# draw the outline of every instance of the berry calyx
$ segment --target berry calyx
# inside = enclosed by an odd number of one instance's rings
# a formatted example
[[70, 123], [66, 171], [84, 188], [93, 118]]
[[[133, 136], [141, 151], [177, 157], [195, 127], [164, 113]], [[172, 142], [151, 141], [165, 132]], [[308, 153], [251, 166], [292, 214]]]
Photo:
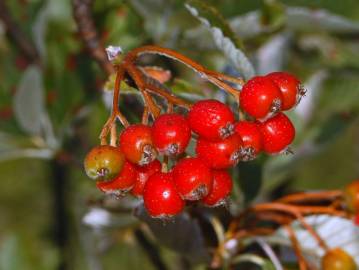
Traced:
[[121, 150], [124, 154], [127, 160], [131, 162], [142, 166], [148, 164], [156, 159], [157, 153], [153, 144], [152, 136], [152, 132], [150, 127], [142, 124], [135, 124], [126, 128], [121, 134], [119, 140]]
[[142, 196], [143, 194], [144, 187], [149, 177], [156, 173], [161, 171], [161, 164], [158, 160], [154, 160], [154, 161], [146, 165], [142, 166], [136, 166], [136, 176], [135, 183], [132, 189], [131, 190], [131, 194], [138, 197]]
[[282, 104], [281, 109], [284, 110], [288, 110], [292, 108], [297, 104], [298, 104], [300, 100], [305, 93], [305, 91], [300, 82], [295, 76], [289, 73], [285, 72], [274, 72], [267, 75], [266, 76], [272, 80], [279, 88], [282, 94]]
[[116, 176], [113, 180], [105, 182], [101, 181], [97, 182], [96, 184], [99, 189], [104, 193], [119, 196], [123, 194], [128, 191], [134, 186], [136, 178], [136, 170], [134, 165], [127, 161], [125, 161], [124, 165], [121, 171], [118, 176]]
[[241, 138], [243, 143], [242, 150], [242, 158], [241, 156], [242, 161], [249, 161], [255, 159], [262, 149], [263, 145], [262, 140], [262, 136], [257, 124], [254, 122], [244, 121], [240, 121], [235, 124], [235, 131]]
[[213, 184], [212, 188], [210, 192], [207, 196], [202, 199], [202, 203], [207, 206], [214, 207], [222, 205], [226, 203], [226, 199], [227, 197], [230, 193], [233, 185], [231, 177], [227, 171], [223, 170], [212, 170], [213, 180]]
[[210, 191], [212, 187], [212, 182], [213, 182], [211, 170], [205, 162], [198, 158], [189, 157], [191, 158], [185, 158], [181, 160], [177, 163], [173, 169], [174, 182], [179, 193], [183, 199], [190, 200], [198, 200], [202, 198], [207, 195]]
[[280, 111], [282, 104], [282, 96], [281, 92], [279, 88], [270, 78], [263, 76], [256, 76], [249, 80], [243, 87], [240, 93], [240, 105], [243, 110], [249, 115], [257, 119], [266, 119], [271, 116], [271, 115]]
[[196, 148], [196, 152], [197, 156], [206, 162], [211, 168], [218, 169], [223, 169], [228, 168], [236, 165], [240, 161], [242, 153], [242, 140], [238, 134], [234, 134], [220, 141], [216, 141], [214, 142], [199, 138], [197, 142]]
[[173, 177], [171, 173], [167, 173], [157, 172], [151, 176], [148, 180], [145, 185], [143, 196], [144, 202], [145, 207], [150, 215], [155, 218], [169, 218], [179, 213], [183, 210], [185, 203], [177, 192], [175, 185], [173, 181]]
[[191, 136], [191, 131], [188, 123], [185, 117], [179, 114], [172, 113], [170, 114], [164, 114], [158, 117], [154, 122], [152, 128], [152, 136], [154, 144], [158, 151], [163, 154], [171, 156], [180, 154], [184, 152], [190, 140]]
[[263, 150], [268, 153], [273, 154], [281, 152], [287, 149], [287, 147], [291, 144], [294, 139], [295, 135], [295, 129], [291, 121], [286, 115], [282, 113], [278, 113], [277, 115], [269, 119], [262, 123], [258, 123], [259, 128], [262, 134]]
[[359, 214], [359, 179], [352, 182], [352, 183], [346, 186], [344, 192], [344, 196], [347, 207], [350, 212], [355, 214]]
[[233, 129], [234, 117], [233, 113], [227, 105], [216, 100], [203, 100], [195, 103], [192, 107], [188, 115], [189, 124], [192, 130], [200, 136], [208, 140], [214, 141], [223, 139], [231, 135], [234, 131]]
[[347, 252], [340, 248], [336, 248], [328, 251], [326, 253], [322, 258], [321, 263], [321, 269], [326, 270], [353, 270], [357, 269], [356, 263], [355, 262], [353, 258]]
[[91, 150], [86, 156], [84, 161], [84, 165], [85, 171], [88, 177], [97, 181], [102, 180], [107, 180], [112, 179], [118, 175], [122, 169], [124, 165], [125, 161], [124, 155], [119, 148], [107, 145], [100, 145], [102, 146], [97, 146], [91, 149]]

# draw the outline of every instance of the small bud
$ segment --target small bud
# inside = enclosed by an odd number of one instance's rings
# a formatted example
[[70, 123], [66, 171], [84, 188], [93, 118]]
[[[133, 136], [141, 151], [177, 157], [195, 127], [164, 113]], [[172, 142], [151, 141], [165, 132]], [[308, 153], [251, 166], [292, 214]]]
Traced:
[[109, 46], [104, 50], [106, 50], [107, 56], [109, 61], [114, 61], [118, 56], [118, 55], [122, 53], [122, 50], [120, 46]]

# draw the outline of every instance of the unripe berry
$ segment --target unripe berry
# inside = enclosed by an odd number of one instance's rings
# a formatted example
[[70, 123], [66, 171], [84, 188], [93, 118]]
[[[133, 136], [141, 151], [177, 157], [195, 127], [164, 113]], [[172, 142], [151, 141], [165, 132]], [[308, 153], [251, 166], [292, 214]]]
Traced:
[[321, 269], [324, 270], [356, 270], [357, 268], [356, 264], [353, 258], [347, 252], [340, 248], [336, 248], [328, 251], [327, 252], [322, 258], [321, 263]]
[[154, 161], [146, 165], [142, 166], [136, 166], [136, 178], [135, 183], [132, 189], [131, 190], [131, 194], [138, 197], [142, 196], [145, 184], [149, 178], [151, 176], [156, 173], [161, 171], [161, 164], [158, 160], [154, 160]]
[[211, 168], [218, 169], [223, 169], [228, 168], [236, 165], [240, 161], [242, 152], [242, 141], [238, 134], [234, 134], [220, 141], [210, 141], [200, 138], [198, 139], [196, 148], [196, 152], [197, 156], [206, 162]]
[[258, 125], [262, 135], [263, 143], [263, 150], [268, 153], [273, 154], [278, 153], [283, 151], [291, 144], [294, 139], [295, 135], [295, 129], [291, 121], [286, 115], [282, 113], [278, 113], [277, 115], [269, 119], [262, 123], [259, 123]]
[[147, 164], [155, 160], [157, 154], [153, 144], [151, 128], [148, 126], [141, 124], [136, 124], [128, 127], [124, 130], [122, 132], [119, 139], [120, 147], [121, 150], [124, 154], [127, 160], [131, 162], [142, 166]]
[[118, 196], [122, 195], [123, 193], [128, 191], [134, 186], [136, 178], [136, 170], [134, 165], [127, 161], [125, 161], [124, 165], [120, 173], [113, 180], [105, 182], [101, 181], [97, 182], [96, 184], [99, 189], [107, 194], [112, 194]]
[[213, 180], [211, 171], [209, 167], [202, 160], [198, 158], [184, 158], [175, 165], [173, 169], [173, 175], [175, 184], [178, 191], [182, 198], [188, 200], [198, 200], [202, 198], [207, 195], [210, 191], [212, 187]]
[[188, 115], [188, 119], [191, 129], [200, 136], [208, 140], [214, 141], [226, 138], [233, 133], [233, 129], [234, 117], [233, 113], [228, 106], [216, 100], [202, 100], [194, 104], [190, 111]]
[[152, 129], [152, 136], [154, 144], [158, 151], [163, 154], [172, 156], [177, 155], [184, 152], [190, 140], [191, 136], [191, 131], [188, 123], [185, 117], [179, 114], [172, 113], [170, 114], [164, 114], [158, 117], [154, 122]]
[[358, 214], [359, 214], [359, 179], [352, 182], [352, 183], [346, 186], [344, 192], [344, 196], [348, 210], [353, 213]]
[[214, 207], [222, 205], [226, 203], [226, 199], [227, 197], [230, 193], [233, 185], [231, 177], [227, 171], [223, 170], [212, 170], [213, 180], [213, 184], [212, 188], [210, 192], [207, 196], [202, 199], [202, 203], [207, 206]]
[[125, 160], [123, 153], [121, 152], [119, 148], [107, 145], [100, 145], [102, 146], [97, 146], [91, 149], [91, 150], [86, 156], [84, 162], [84, 166], [86, 174], [92, 179], [97, 180], [107, 180], [112, 179], [118, 175], [122, 169], [124, 164]]
[[167, 173], [157, 172], [151, 176], [148, 180], [145, 185], [143, 196], [145, 206], [148, 212], [152, 217], [157, 218], [168, 218], [173, 216], [179, 213], [183, 210], [185, 203], [177, 192], [176, 188], [173, 181], [173, 177], [171, 173]]
[[305, 91], [302, 86], [299, 80], [293, 75], [286, 72], [274, 72], [267, 75], [266, 76], [272, 80], [279, 88], [282, 94], [282, 104], [281, 108], [284, 112], [284, 110], [288, 110], [294, 107], [299, 102], [301, 98], [305, 93]]
[[262, 149], [263, 145], [262, 140], [262, 136], [257, 124], [253, 122], [245, 121], [240, 121], [235, 124], [235, 131], [241, 138], [243, 143], [242, 150], [242, 160], [245, 161], [249, 161], [255, 159]]
[[240, 105], [243, 110], [249, 115], [257, 119], [263, 119], [268, 118], [272, 114], [280, 111], [282, 103], [282, 95], [280, 90], [278, 87], [270, 78], [262, 76], [257, 76], [249, 80], [243, 87], [240, 93]]

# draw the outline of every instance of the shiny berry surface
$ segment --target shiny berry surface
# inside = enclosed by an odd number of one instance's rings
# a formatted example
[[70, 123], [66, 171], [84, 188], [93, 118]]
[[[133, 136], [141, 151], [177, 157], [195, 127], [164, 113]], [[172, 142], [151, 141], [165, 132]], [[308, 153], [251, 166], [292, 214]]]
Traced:
[[347, 252], [342, 249], [338, 248], [337, 248], [329, 250], [322, 258], [321, 263], [321, 269], [324, 270], [356, 270], [357, 268], [356, 264], [353, 258]]
[[278, 113], [277, 115], [269, 119], [262, 123], [259, 123], [258, 125], [262, 135], [263, 143], [263, 150], [268, 153], [273, 154], [278, 153], [282, 151], [287, 149], [287, 147], [291, 144], [294, 139], [295, 135], [295, 129], [291, 121], [286, 115], [282, 113]]
[[345, 187], [344, 194], [345, 201], [349, 211], [356, 214], [359, 214], [359, 179], [354, 181], [353, 182]]
[[281, 108], [282, 100], [282, 96], [281, 92], [279, 88], [270, 78], [262, 76], [258, 76], [249, 80], [243, 87], [240, 93], [240, 107], [249, 115], [257, 119], [263, 119], [267, 117], [273, 113], [278, 112]]
[[213, 184], [212, 188], [210, 192], [207, 196], [202, 199], [202, 203], [207, 206], [214, 207], [222, 205], [226, 203], [226, 199], [227, 197], [230, 193], [233, 185], [231, 177], [227, 171], [225, 170], [212, 170], [213, 180]]
[[103, 145], [92, 148], [91, 150], [86, 156], [84, 161], [84, 165], [85, 171], [88, 177], [95, 180], [107, 180], [112, 179], [118, 175], [122, 169], [125, 162], [124, 155], [119, 148], [107, 145]]
[[177, 191], [173, 181], [173, 177], [171, 173], [165, 173], [159, 172], [152, 175], [148, 180], [145, 185], [143, 196], [144, 202], [145, 207], [150, 215], [155, 218], [168, 218], [180, 213], [183, 209], [185, 204], [180, 196]]
[[288, 110], [292, 108], [297, 104], [300, 99], [302, 94], [301, 91], [301, 84], [299, 80], [293, 75], [286, 72], [274, 72], [267, 75], [266, 76], [272, 80], [279, 88], [282, 94], [282, 104], [281, 109], [284, 110]]
[[127, 160], [133, 163], [141, 165], [145, 165], [151, 162], [155, 159], [157, 154], [155, 148], [153, 144], [151, 127], [141, 124], [135, 124], [130, 126], [123, 130], [120, 136], [119, 141], [121, 150], [124, 154]]
[[212, 182], [213, 182], [211, 170], [205, 162], [198, 158], [184, 158], [175, 165], [173, 169], [173, 175], [175, 184], [178, 191], [183, 199], [190, 200], [198, 200], [202, 198], [207, 195], [210, 191], [212, 187]]
[[201, 137], [213, 141], [222, 139], [229, 136], [233, 133], [233, 129], [234, 117], [233, 113], [227, 105], [216, 100], [203, 100], [195, 103], [191, 109], [188, 115], [188, 119], [191, 129]]
[[145, 184], [149, 178], [151, 176], [156, 173], [161, 171], [161, 164], [158, 160], [154, 160], [154, 161], [146, 165], [142, 166], [136, 166], [136, 176], [135, 183], [132, 189], [131, 190], [131, 194], [138, 197], [143, 195], [143, 192]]
[[110, 181], [100, 181], [96, 183], [97, 187], [102, 191], [108, 194], [120, 195], [122, 193], [128, 191], [134, 186], [136, 178], [136, 170], [134, 165], [127, 161], [125, 161], [124, 165], [120, 173], [115, 178]]
[[152, 136], [154, 144], [158, 151], [162, 154], [171, 156], [179, 154], [184, 152], [188, 144], [191, 137], [191, 131], [188, 123], [185, 117], [179, 114], [172, 113], [170, 114], [164, 114], [158, 117], [154, 122], [152, 129]]
[[257, 124], [255, 122], [245, 121], [240, 121], [235, 124], [235, 131], [241, 138], [243, 143], [242, 150], [243, 150], [242, 155], [242, 160], [245, 161], [253, 160], [261, 151], [263, 146], [262, 137], [262, 136]]
[[241, 157], [241, 152], [242, 140], [238, 134], [234, 134], [222, 140], [214, 142], [199, 138], [197, 142], [196, 151], [197, 156], [206, 162], [211, 168], [218, 169], [223, 169], [228, 168], [236, 165], [240, 161]]

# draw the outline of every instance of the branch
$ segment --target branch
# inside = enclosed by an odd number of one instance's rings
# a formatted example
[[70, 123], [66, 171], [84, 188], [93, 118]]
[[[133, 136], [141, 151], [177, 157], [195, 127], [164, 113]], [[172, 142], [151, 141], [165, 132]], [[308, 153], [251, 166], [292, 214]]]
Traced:
[[3, 22], [6, 28], [8, 34], [15, 44], [26, 58], [32, 63], [40, 65], [40, 58], [36, 48], [30, 40], [26, 36], [20, 28], [16, 23], [12, 17], [10, 12], [6, 5], [4, 0], [0, 0], [0, 18]]
[[74, 17], [77, 24], [78, 30], [84, 42], [86, 47], [90, 53], [93, 58], [97, 61], [100, 66], [108, 75], [112, 74], [115, 70], [111, 63], [108, 61], [106, 53], [102, 44], [100, 44], [94, 22], [91, 14], [92, 0], [72, 0], [73, 12]]

